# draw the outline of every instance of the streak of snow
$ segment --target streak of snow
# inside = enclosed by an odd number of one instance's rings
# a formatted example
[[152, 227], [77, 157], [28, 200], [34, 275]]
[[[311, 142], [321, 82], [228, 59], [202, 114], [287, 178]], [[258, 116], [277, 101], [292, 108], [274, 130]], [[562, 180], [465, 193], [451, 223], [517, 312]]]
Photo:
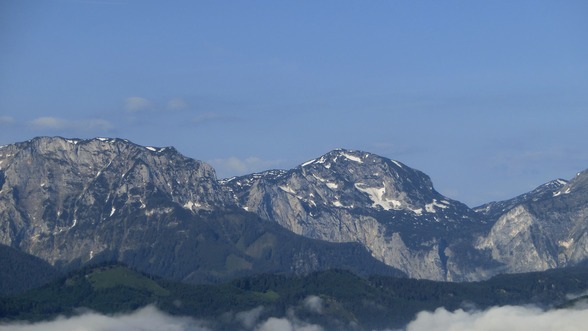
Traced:
[[567, 249], [574, 243], [574, 239], [572, 238], [568, 239], [570, 240], [564, 241], [558, 241], [558, 244], [566, 249]]
[[553, 193], [553, 197], [554, 197], [564, 194], [569, 194], [571, 192], [571, 188], [569, 187], [567, 187], [565, 191], [560, 190], [556, 192]]
[[293, 190], [288, 186], [278, 186], [280, 189], [288, 193], [296, 195], [296, 192]]
[[334, 201], [333, 204], [335, 207], [343, 207], [343, 206], [340, 201]]
[[109, 217], [112, 217], [116, 210], [114, 206], [113, 206], [110, 213]]
[[169, 213], [173, 211], [173, 209], [171, 208], [165, 208], [161, 209], [157, 209], [145, 210], [145, 212], [144, 212], [146, 216], [151, 216], [155, 214], [156, 214], [160, 215]]
[[384, 210], [397, 209], [401, 207], [402, 203], [398, 200], [383, 198], [386, 191], [385, 187], [378, 188], [376, 187], [361, 187], [365, 184], [361, 183], [356, 183], [354, 186], [360, 191], [368, 194], [373, 203], [371, 207], [381, 206]]
[[360, 157], [355, 156], [350, 154], [345, 153], [341, 153], [341, 155], [350, 160], [355, 162], [362, 163], [364, 163], [363, 162]]
[[145, 148], [151, 151], [155, 152], [158, 150], [155, 148], [150, 146], [146, 146]]
[[398, 162], [394, 160], [391, 160], [392, 162], [398, 166], [398, 167], [403, 168], [401, 164]]
[[187, 209], [192, 210], [195, 208], [200, 208], [201, 206], [201, 204], [191, 201], [189, 201], [182, 206]]
[[326, 180], [320, 177], [319, 177], [315, 174], [311, 175], [316, 179], [320, 181], [321, 182], [325, 182]]
[[339, 186], [335, 183], [328, 182], [326, 183], [327, 187], [329, 187], [331, 189], [337, 189], [338, 187]]
[[416, 215], [421, 216], [423, 211], [422, 208], [417, 208], [419, 209], [409, 209], [416, 214]]
[[449, 207], [445, 204], [449, 204], [450, 203], [444, 200], [439, 203], [436, 199], [432, 199], [434, 200], [430, 203], [425, 205], [425, 208], [428, 213], [436, 213], [435, 207], [437, 207], [443, 209], [447, 208]]
[[77, 140], [66, 139], [66, 140], [68, 143], [76, 145], [79, 141]]
[[315, 159], [311, 159], [313, 160], [310, 160], [302, 164], [301, 167], [304, 167], [313, 163], [317, 160]]

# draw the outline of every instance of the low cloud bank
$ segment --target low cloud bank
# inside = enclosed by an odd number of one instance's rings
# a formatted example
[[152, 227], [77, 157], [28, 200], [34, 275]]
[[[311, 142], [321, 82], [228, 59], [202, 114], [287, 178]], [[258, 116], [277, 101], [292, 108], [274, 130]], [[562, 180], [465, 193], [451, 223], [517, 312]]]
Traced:
[[60, 317], [53, 321], [34, 323], [24, 323], [0, 324], [0, 331], [117, 331], [121, 330], [130, 331], [213, 331], [206, 326], [206, 322], [199, 321], [188, 317], [179, 317], [171, 316], [160, 311], [152, 306], [148, 306], [132, 313], [124, 315], [118, 315], [108, 316], [93, 312], [89, 312], [81, 315], [68, 318]]
[[432, 330], [441, 331], [489, 331], [506, 330], [529, 331], [578, 331], [587, 329], [588, 311], [586, 305], [582, 305], [582, 309], [578, 308], [562, 309], [545, 311], [535, 307], [513, 306], [494, 307], [484, 311], [467, 312], [460, 309], [453, 312], [440, 308], [432, 312], [422, 312], [406, 327], [406, 331], [428, 331]]
[[[575, 331], [586, 330], [588, 318], [588, 304], [584, 303], [572, 308], [545, 311], [536, 307], [514, 306], [495, 307], [482, 311], [465, 311], [460, 309], [452, 312], [441, 307], [433, 312], [420, 312], [413, 321], [406, 326], [405, 331], [491, 331], [506, 330], [529, 331]], [[24, 323], [0, 324], [0, 331], [116, 331], [120, 330], [131, 331], [215, 331], [213, 323], [192, 318], [172, 316], [162, 312], [151, 305], [129, 314], [109, 316], [91, 312], [67, 318], [61, 317], [51, 321], [35, 323]], [[288, 311], [287, 316], [262, 318], [265, 307], [258, 307], [251, 310], [230, 315], [230, 320], [238, 323], [243, 331], [322, 331], [326, 329], [319, 325], [306, 322], [297, 318], [292, 308]], [[305, 310], [320, 313], [324, 309], [320, 297], [308, 296], [303, 303]]]
[[[34, 323], [24, 322], [18, 322], [7, 324], [0, 324], [0, 331], [214, 331], [213, 322], [203, 320], [199, 320], [189, 317], [172, 316], [159, 310], [153, 306], [148, 306], [128, 314], [106, 315], [94, 312], [87, 312], [80, 315], [69, 317], [59, 317], [54, 320]], [[243, 331], [324, 331], [321, 326], [308, 323], [297, 318], [293, 310], [289, 310], [287, 316], [281, 318], [271, 317], [265, 319], [261, 318], [265, 308], [262, 306], [234, 314], [227, 312], [228, 320], [241, 325]], [[317, 311], [322, 310], [322, 302], [319, 297], [309, 296], [305, 302], [308, 310]]]

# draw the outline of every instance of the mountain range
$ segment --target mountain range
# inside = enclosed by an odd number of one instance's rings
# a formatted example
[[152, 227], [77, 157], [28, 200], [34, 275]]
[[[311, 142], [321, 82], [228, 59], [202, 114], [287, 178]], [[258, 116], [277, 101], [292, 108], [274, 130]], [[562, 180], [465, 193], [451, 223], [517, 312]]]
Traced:
[[139, 270], [170, 279], [193, 283], [216, 282], [259, 273], [301, 274], [334, 268], [347, 269], [359, 274], [403, 275], [412, 278], [452, 281], [469, 281], [487, 279], [496, 274], [538, 271], [582, 264], [588, 256], [587, 222], [588, 172], [584, 171], [569, 181], [558, 179], [545, 184], [530, 192], [506, 201], [494, 202], [473, 208], [444, 196], [435, 190], [427, 175], [400, 162], [362, 151], [338, 149], [289, 170], [274, 170], [233, 178], [218, 180], [212, 167], [203, 162], [186, 157], [173, 148], [141, 146], [123, 139], [101, 138], [84, 140], [55, 137], [39, 137], [31, 140], [0, 147], [0, 243], [12, 251], [30, 255], [60, 272], [103, 261], [119, 261]]

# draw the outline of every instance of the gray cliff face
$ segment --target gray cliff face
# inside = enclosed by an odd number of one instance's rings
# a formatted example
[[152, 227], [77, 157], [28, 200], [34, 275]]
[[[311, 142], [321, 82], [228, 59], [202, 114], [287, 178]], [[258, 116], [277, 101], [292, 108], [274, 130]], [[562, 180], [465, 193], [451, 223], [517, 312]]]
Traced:
[[398, 275], [402, 273], [372, 258], [364, 248], [357, 244], [335, 244], [320, 242], [296, 235], [273, 222], [266, 221], [235, 206], [231, 195], [217, 181], [214, 170], [207, 164], [183, 156], [172, 148], [143, 147], [125, 140], [100, 138], [87, 140], [40, 137], [27, 142], [0, 147], [0, 243], [38, 257], [60, 270], [76, 267], [91, 262], [120, 261], [140, 270], [164, 277], [190, 282], [213, 282], [255, 273], [272, 272], [301, 273], [331, 268], [343, 268], [359, 272]]
[[[106, 249], [110, 244], [95, 236], [82, 235], [91, 227], [100, 228], [111, 223], [135, 209], [141, 210], [147, 217], [167, 212], [159, 205], [158, 200], [166, 199], [194, 212], [222, 207], [227, 199], [217, 182], [214, 170], [206, 164], [182, 156], [172, 148], [143, 147], [118, 139], [75, 140], [43, 137], [22, 143], [3, 147], [0, 151], [0, 218], [12, 222], [2, 222], [3, 227], [0, 231], [0, 242], [40, 257], [53, 264], [70, 262], [78, 258], [86, 260]], [[125, 233], [118, 244], [124, 244], [125, 238], [131, 233]]]
[[[401, 163], [361, 151], [335, 150], [289, 171], [274, 171], [229, 179], [221, 182], [232, 191], [236, 202], [245, 209], [256, 213], [264, 218], [276, 221], [289, 230], [308, 237], [335, 242], [358, 242], [365, 246], [373, 256], [387, 264], [403, 271], [411, 277], [441, 280], [461, 280], [476, 278], [469, 266], [463, 263], [453, 250], [455, 243], [462, 243], [462, 239], [456, 238], [455, 231], [466, 233], [479, 231], [485, 224], [475, 212], [463, 204], [445, 197], [435, 191], [428, 176]], [[464, 250], [477, 254], [472, 245]]]
[[508, 200], [488, 203], [474, 208], [475, 211], [482, 214], [489, 219], [496, 220], [501, 216], [518, 205], [524, 204], [530, 202], [542, 200], [553, 197], [554, 193], [556, 192], [568, 183], [566, 180], [561, 179], [557, 179], [544, 184], [529, 192]]
[[188, 281], [212, 281], [259, 272], [287, 272], [302, 273], [325, 268], [344, 268], [367, 273], [398, 274], [398, 270], [411, 277], [437, 280], [466, 281], [485, 279], [495, 274], [535, 271], [574, 265], [585, 261], [588, 255], [588, 169], [568, 182], [560, 179], [545, 184], [530, 192], [506, 201], [494, 202], [472, 209], [437, 192], [428, 176], [399, 162], [361, 151], [335, 150], [290, 170], [275, 170], [218, 181], [212, 168], [207, 164], [183, 156], [172, 148], [143, 147], [125, 140], [100, 138], [88, 140], [40, 137], [26, 142], [0, 147], [0, 243], [36, 256], [59, 268], [81, 265], [89, 261], [118, 260], [142, 270], [166, 277]]
[[561, 180], [556, 180], [541, 186], [533, 191], [510, 200], [486, 205], [477, 209], [488, 214], [495, 222], [492, 228], [488, 234], [478, 238], [477, 247], [490, 252], [494, 260], [502, 264], [501, 272], [513, 273], [520, 272], [537, 271], [573, 265], [583, 261], [588, 257], [588, 250], [586, 234], [588, 230], [588, 171], [584, 171], [568, 182]]

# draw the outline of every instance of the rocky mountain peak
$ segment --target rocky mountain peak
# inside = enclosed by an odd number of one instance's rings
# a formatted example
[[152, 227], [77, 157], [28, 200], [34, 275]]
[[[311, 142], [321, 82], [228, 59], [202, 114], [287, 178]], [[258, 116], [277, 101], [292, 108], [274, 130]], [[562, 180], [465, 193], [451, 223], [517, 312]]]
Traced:
[[[298, 176], [336, 193], [340, 198], [328, 201], [337, 205], [344, 200], [364, 202], [362, 204], [346, 205], [342, 203], [342, 207], [352, 207], [373, 208], [387, 210], [409, 210], [419, 214], [427, 211], [426, 204], [432, 204], [429, 209], [441, 206], [443, 199], [433, 188], [432, 182], [428, 176], [399, 162], [366, 152], [353, 150], [336, 149], [316, 159], [304, 163], [295, 170]], [[365, 198], [357, 200], [359, 192]]]
[[445, 208], [450, 202], [434, 190], [431, 180], [428, 176], [397, 161], [391, 160], [374, 154], [356, 150], [336, 149], [317, 158], [303, 163], [294, 169], [287, 171], [276, 170], [229, 179], [222, 182], [235, 192], [238, 203], [247, 207], [251, 187], [271, 186], [278, 190], [278, 194], [289, 194], [297, 198], [307, 208], [331, 207], [336, 208], [369, 208], [379, 210], [406, 210], [418, 215]]
[[553, 193], [553, 197], [558, 196], [567, 195], [573, 192], [580, 194], [583, 192], [584, 194], [588, 194], [588, 169], [581, 172], [578, 172], [575, 177], [570, 180], [569, 182], [565, 182], [557, 191]]
[[[195, 253], [202, 258], [180, 273], [183, 277], [210, 267], [237, 273], [252, 270], [257, 263], [271, 269], [268, 258], [285, 261], [275, 250], [287, 244], [282, 238], [291, 238], [303, 248], [315, 241], [294, 236], [291, 232], [315, 239], [346, 244], [349, 249], [360, 247], [384, 264], [400, 270], [410, 277], [440, 280], [474, 280], [488, 277], [499, 272], [519, 272], [571, 265], [585, 261], [588, 250], [588, 170], [579, 173], [571, 181], [554, 180], [514, 199], [487, 204], [474, 210], [437, 192], [427, 175], [402, 163], [364, 151], [337, 149], [288, 170], [274, 170], [217, 181], [214, 169], [205, 163], [183, 156], [173, 148], [141, 146], [124, 139], [102, 138], [84, 140], [55, 137], [40, 137], [28, 141], [0, 147], [0, 243], [30, 253], [54, 265], [68, 265], [87, 262], [98, 257], [146, 263], [148, 267], [163, 271], [169, 270], [175, 258], [190, 264]], [[324, 263], [298, 249], [293, 263], [312, 269]], [[208, 256], [215, 256], [220, 260], [209, 261]]]
[[463, 204], [444, 197], [434, 189], [431, 179], [426, 175], [399, 162], [366, 152], [353, 150], [337, 149], [302, 164], [292, 170], [244, 176], [222, 182], [233, 192], [238, 205], [267, 219], [275, 221], [291, 231], [308, 237], [335, 242], [358, 242], [365, 246], [376, 258], [417, 278], [444, 279], [454, 277], [448, 275], [443, 237], [451, 235], [456, 228], [464, 229], [480, 223], [476, 213]]
[[557, 196], [565, 192], [568, 181], [561, 179], [556, 179], [541, 185], [529, 192], [520, 195], [514, 198], [507, 200], [487, 203], [478, 207], [474, 208], [475, 211], [482, 214], [490, 219], [495, 220], [516, 206], [523, 204], [552, 198], [552, 197]]
[[[5, 146], [0, 151], [0, 218], [13, 220], [13, 227], [0, 230], [1, 242], [11, 246], [20, 247], [34, 253], [36, 248], [44, 247], [42, 241], [53, 240], [54, 236], [63, 236], [77, 227], [94, 225], [109, 221], [136, 209], [143, 210], [146, 215], [163, 212], [159, 201], [167, 200], [193, 212], [221, 208], [230, 199], [218, 183], [213, 168], [205, 163], [185, 157], [172, 148], [143, 147], [122, 139], [99, 138], [86, 140], [55, 137], [40, 137], [24, 142]], [[40, 251], [39, 256], [53, 253]]]
[[330, 267], [341, 268], [348, 266], [355, 270], [377, 270], [399, 274], [396, 270], [370, 257], [368, 252], [358, 244], [335, 244], [316, 241], [296, 235], [277, 225], [234, 207], [229, 195], [216, 178], [214, 170], [205, 163], [185, 157], [172, 148], [143, 146], [122, 139], [100, 138], [86, 140], [55, 137], [41, 137], [0, 148], [0, 243], [38, 257], [61, 270], [88, 263], [109, 260], [123, 261], [136, 268], [187, 281], [211, 281], [258, 272], [284, 272], [303, 273]]

